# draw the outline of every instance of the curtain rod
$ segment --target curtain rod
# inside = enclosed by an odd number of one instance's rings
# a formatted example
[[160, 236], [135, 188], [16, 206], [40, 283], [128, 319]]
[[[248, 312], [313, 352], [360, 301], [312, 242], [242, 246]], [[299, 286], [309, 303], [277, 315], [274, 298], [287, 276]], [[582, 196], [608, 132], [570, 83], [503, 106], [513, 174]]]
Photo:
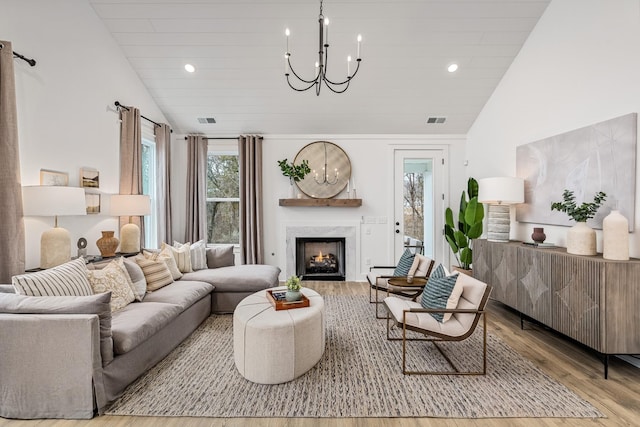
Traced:
[[[120, 103], [118, 102], [120, 101], [115, 101], [115, 106], [119, 108], [123, 108], [127, 110], [128, 112], [130, 109], [130, 107], [128, 107]], [[154, 121], [142, 115], [141, 114], [141, 118], [146, 120], [152, 123], [157, 126], [161, 126], [161, 124]], [[170, 129], [171, 133], [173, 133], [173, 129]]]
[[[238, 137], [204, 137], [205, 140], [237, 140], [240, 138]], [[186, 140], [189, 138], [187, 137], [183, 138]]]
[[15, 51], [13, 51], [13, 56], [23, 60], [27, 62], [32, 67], [36, 65], [36, 61], [33, 59], [28, 58], [22, 55]]

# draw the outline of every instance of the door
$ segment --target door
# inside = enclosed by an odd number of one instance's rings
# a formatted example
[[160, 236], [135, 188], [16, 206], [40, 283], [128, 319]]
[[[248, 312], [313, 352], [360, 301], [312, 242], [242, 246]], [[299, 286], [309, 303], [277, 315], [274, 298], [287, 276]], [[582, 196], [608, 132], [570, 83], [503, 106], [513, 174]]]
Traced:
[[445, 175], [444, 150], [422, 149], [395, 149], [394, 154], [394, 260], [398, 260], [406, 248], [420, 252], [437, 262], [446, 262], [442, 232], [444, 228], [444, 179]]

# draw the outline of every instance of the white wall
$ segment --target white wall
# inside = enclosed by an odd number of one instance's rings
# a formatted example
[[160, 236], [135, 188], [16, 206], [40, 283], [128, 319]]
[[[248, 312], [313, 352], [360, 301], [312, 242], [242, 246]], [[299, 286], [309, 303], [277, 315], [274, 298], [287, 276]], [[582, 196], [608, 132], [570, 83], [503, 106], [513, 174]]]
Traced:
[[[466, 174], [463, 166], [465, 141], [463, 136], [449, 135], [400, 135], [396, 136], [384, 135], [264, 135], [263, 158], [263, 172], [265, 247], [266, 263], [279, 266], [283, 272], [281, 278], [286, 270], [285, 243], [285, 224], [344, 225], [355, 224], [359, 227], [366, 227], [361, 222], [362, 216], [387, 217], [387, 224], [365, 224], [371, 229], [371, 233], [360, 232], [361, 240], [358, 245], [357, 264], [358, 280], [362, 280], [368, 269], [365, 260], [370, 258], [372, 265], [393, 265], [393, 188], [392, 184], [393, 158], [393, 147], [398, 145], [416, 148], [427, 148], [435, 146], [447, 146], [450, 164], [447, 169], [449, 176], [449, 186], [457, 195], [466, 184]], [[300, 149], [309, 143], [320, 140], [330, 141], [341, 147], [349, 156], [352, 166], [352, 174], [357, 187], [357, 197], [364, 201], [360, 208], [317, 207], [313, 208], [291, 207], [280, 207], [277, 199], [289, 197], [289, 180], [281, 174], [277, 161], [286, 158], [293, 160]], [[184, 233], [184, 196], [186, 165], [186, 148], [183, 135], [175, 135], [172, 151], [173, 213], [174, 236], [181, 237]], [[453, 203], [457, 206], [457, 196]], [[447, 255], [450, 250], [445, 246]], [[444, 191], [449, 195], [449, 188]]]
[[[515, 176], [516, 146], [524, 144], [640, 110], [640, 3], [636, 0], [553, 0], [467, 135], [467, 157], [470, 161], [468, 173], [477, 178], [505, 175]], [[566, 227], [543, 225], [549, 241], [565, 247]], [[534, 224], [512, 222], [512, 239], [529, 240]], [[631, 233], [631, 256], [640, 257], [640, 232]], [[636, 177], [636, 228], [640, 226], [640, 187]], [[602, 235], [598, 230], [598, 251], [602, 251]]]
[[[157, 121], [166, 121], [105, 27], [85, 0], [3, 0], [0, 9], [0, 39], [12, 41], [14, 50], [37, 61], [37, 65], [32, 68], [22, 60], [16, 60], [15, 65], [22, 185], [38, 185], [40, 168], [69, 172], [70, 186], [79, 186], [79, 168], [92, 167], [100, 171], [100, 192], [104, 194], [117, 193], [119, 180], [119, 121], [112, 104], [117, 100], [126, 105], [134, 105], [141, 109], [142, 114]], [[117, 230], [116, 219], [102, 213], [83, 217], [60, 217], [59, 224], [70, 231], [72, 242], [72, 254], [75, 254], [75, 243], [80, 236], [88, 239], [88, 254], [99, 254], [95, 242], [101, 235], [100, 230]], [[25, 217], [26, 237], [26, 267], [30, 268], [39, 266], [40, 234], [53, 226], [53, 218]], [[109, 197], [103, 197], [103, 209]]]

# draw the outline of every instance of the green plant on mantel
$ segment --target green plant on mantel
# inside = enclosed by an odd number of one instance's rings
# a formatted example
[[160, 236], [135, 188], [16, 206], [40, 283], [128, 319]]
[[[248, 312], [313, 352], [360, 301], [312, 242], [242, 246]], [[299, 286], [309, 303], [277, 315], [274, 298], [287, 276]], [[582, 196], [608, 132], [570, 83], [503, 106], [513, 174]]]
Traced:
[[287, 158], [278, 161], [278, 164], [281, 169], [283, 175], [287, 177], [291, 180], [297, 182], [301, 181], [305, 176], [311, 172], [311, 170], [308, 164], [308, 160], [303, 160], [299, 165], [295, 165], [293, 161], [289, 163]]
[[478, 183], [474, 178], [469, 178], [467, 185], [467, 194], [463, 191], [461, 196], [460, 203], [457, 230], [454, 222], [452, 208], [447, 208], [445, 212], [445, 237], [451, 248], [460, 267], [466, 270], [471, 269], [472, 259], [472, 240], [479, 238], [482, 234], [483, 230], [484, 208], [482, 204], [478, 202], [478, 192], [479, 188]]
[[576, 204], [574, 192], [565, 189], [563, 193], [563, 202], [555, 202], [551, 204], [551, 210], [555, 210], [567, 213], [567, 215], [577, 222], [585, 222], [589, 219], [594, 217], [599, 208], [606, 199], [606, 194], [600, 190], [594, 197], [594, 201], [590, 203], [588, 202], [584, 202], [579, 206]]

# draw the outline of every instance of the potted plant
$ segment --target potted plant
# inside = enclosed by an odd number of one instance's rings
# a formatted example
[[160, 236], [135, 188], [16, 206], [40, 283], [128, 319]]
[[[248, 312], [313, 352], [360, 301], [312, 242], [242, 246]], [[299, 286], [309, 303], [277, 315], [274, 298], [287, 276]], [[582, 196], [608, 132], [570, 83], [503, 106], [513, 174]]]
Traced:
[[298, 165], [294, 164], [293, 160], [290, 164], [286, 158], [277, 162], [284, 176], [289, 178], [290, 184], [291, 193], [290, 197], [295, 197], [294, 182], [298, 182], [304, 179], [305, 176], [311, 172], [308, 162], [308, 160], [304, 160]]
[[595, 194], [593, 202], [584, 202], [578, 206], [575, 197], [574, 192], [565, 189], [563, 193], [563, 202], [553, 202], [550, 209], [566, 213], [572, 219], [576, 221], [576, 225], [571, 228], [567, 233], [567, 252], [572, 254], [581, 255], [596, 255], [596, 234], [594, 230], [586, 224], [587, 220], [594, 217], [597, 211], [606, 199], [606, 194], [601, 191]]
[[302, 283], [301, 285], [302, 277], [293, 275], [288, 278], [285, 284], [288, 289], [285, 296], [286, 301], [299, 301], [301, 298], [301, 293], [300, 289], [302, 288]]
[[449, 244], [459, 266], [458, 270], [470, 275], [473, 254], [472, 247], [472, 240], [478, 238], [482, 235], [483, 230], [484, 208], [482, 204], [478, 202], [478, 182], [473, 178], [469, 178], [467, 185], [467, 192], [463, 191], [461, 195], [459, 210], [457, 228], [454, 222], [452, 208], [447, 208], [445, 212], [445, 238]]

